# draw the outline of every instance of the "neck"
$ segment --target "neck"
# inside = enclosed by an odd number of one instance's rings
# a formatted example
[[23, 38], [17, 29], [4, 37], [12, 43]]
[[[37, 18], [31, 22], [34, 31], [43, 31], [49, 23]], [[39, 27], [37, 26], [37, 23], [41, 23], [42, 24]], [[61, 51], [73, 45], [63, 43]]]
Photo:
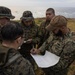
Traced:
[[17, 49], [17, 45], [12, 42], [3, 41], [2, 44], [2, 45], [6, 47], [11, 48]]

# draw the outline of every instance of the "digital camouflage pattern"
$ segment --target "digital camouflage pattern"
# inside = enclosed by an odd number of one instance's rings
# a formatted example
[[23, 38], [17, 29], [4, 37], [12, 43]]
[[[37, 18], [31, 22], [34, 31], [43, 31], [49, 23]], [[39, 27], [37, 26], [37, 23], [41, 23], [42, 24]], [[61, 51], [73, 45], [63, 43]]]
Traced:
[[[10, 9], [6, 7], [2, 6], [0, 6], [0, 19], [3, 18], [14, 19], [16, 17], [14, 16], [13, 16]], [[0, 22], [0, 43], [2, 41], [1, 38], [1, 27], [3, 26]], [[3, 20], [3, 22], [4, 22], [4, 21]]]
[[38, 43], [39, 45], [41, 34], [41, 32], [39, 30], [39, 26], [38, 26], [34, 24], [34, 25], [28, 27], [24, 25], [22, 25], [24, 30], [25, 40], [26, 42], [28, 39], [32, 39], [32, 42], [30, 43], [27, 42], [23, 44], [21, 48], [20, 53], [25, 55], [27, 58], [27, 56], [30, 57], [27, 55], [30, 55], [30, 51], [34, 46], [35, 48]]
[[[10, 64], [6, 65], [11, 58], [12, 60], [12, 56], [13, 57], [17, 54], [19, 54], [19, 52], [13, 49], [10, 49], [3, 46], [1, 46], [0, 49], [0, 67], [3, 67], [4, 74], [7, 75], [35, 75], [33, 69], [32, 70], [32, 65], [30, 64], [28, 60], [27, 60], [21, 56], [19, 57], [14, 61]], [[7, 59], [7, 63], [6, 61]], [[5, 64], [5, 62], [6, 62], [6, 63]], [[0, 73], [0, 75], [1, 75], [1, 74]]]
[[49, 25], [50, 22], [46, 21], [43, 21], [40, 26], [40, 30], [42, 34], [41, 36], [41, 40], [39, 46], [40, 47], [49, 36], [49, 32], [44, 28]]
[[28, 27], [22, 24], [24, 30], [25, 40], [26, 42], [28, 39], [32, 39], [32, 41], [30, 42], [23, 43], [20, 50], [19, 51], [23, 57], [30, 61], [33, 66], [34, 69], [35, 62], [31, 55], [30, 54], [30, 50], [35, 47], [36, 49], [36, 47], [39, 43], [40, 42], [41, 32], [39, 30], [39, 26], [38, 26], [35, 24], [28, 26]]
[[22, 17], [19, 19], [23, 20], [23, 18], [26, 22], [27, 21], [34, 19], [33, 15], [31, 11], [24, 11]]
[[47, 75], [67, 75], [67, 72], [70, 65], [75, 59], [75, 41], [73, 41], [70, 39], [71, 35], [71, 33], [69, 33], [63, 36], [64, 37], [60, 37], [54, 36], [54, 35], [51, 31], [50, 36], [47, 40], [48, 41], [44, 42], [42, 46], [40, 47], [41, 53], [45, 51], [46, 50], [50, 51], [52, 53], [57, 54], [55, 55], [60, 56], [60, 58], [59, 62], [55, 65], [49, 68], [45, 69], [43, 69]]
[[5, 17], [10, 19], [14, 19], [16, 17], [14, 16], [13, 16], [10, 9], [6, 7], [0, 6], [0, 18], [5, 18]]
[[31, 39], [32, 37], [33, 41], [32, 39], [33, 43], [38, 44], [40, 41], [41, 32], [39, 30], [39, 26], [35, 25], [34, 25], [27, 27], [23, 25], [24, 32], [25, 38], [25, 40]]
[[[32, 46], [38, 44], [40, 41], [41, 33], [39, 29], [39, 26], [35, 24], [34, 18], [32, 12], [30, 11], [24, 11], [22, 16], [21, 19], [21, 25], [22, 25], [24, 30], [25, 40], [26, 42], [28, 39], [32, 39], [32, 43], [31, 41]], [[31, 21], [32, 22], [29, 26], [25, 25], [24, 20], [26, 22], [30, 22]], [[30, 49], [31, 49], [31, 48], [30, 47]]]
[[[32, 12], [30, 11], [24, 11], [22, 16], [21, 19], [21, 24], [23, 28], [24, 32], [25, 39], [24, 42], [21, 47], [19, 51], [23, 57], [30, 61], [33, 66], [33, 70], [35, 66], [35, 61], [34, 60], [30, 54], [30, 50], [38, 45], [40, 41], [41, 33], [39, 29], [39, 26], [35, 24], [34, 18]], [[29, 40], [31, 41], [28, 41]]]
[[[46, 20], [45, 21], [41, 23], [40, 27], [42, 34], [41, 41], [39, 46], [41, 46], [44, 42], [49, 36], [49, 33], [46, 29], [46, 28], [49, 24], [51, 20], [55, 15], [55, 10], [52, 8], [48, 8], [46, 11], [45, 16], [46, 14]], [[43, 39], [42, 40], [42, 38], [43, 38]]]

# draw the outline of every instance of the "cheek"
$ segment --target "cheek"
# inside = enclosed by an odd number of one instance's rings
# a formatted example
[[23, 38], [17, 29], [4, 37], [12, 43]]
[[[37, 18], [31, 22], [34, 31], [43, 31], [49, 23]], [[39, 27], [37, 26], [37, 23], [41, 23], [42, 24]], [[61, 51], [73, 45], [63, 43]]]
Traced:
[[2, 20], [0, 23], [3, 25], [7, 24], [9, 21], [5, 20]]
[[62, 28], [60, 29], [63, 33], [67, 30], [65, 28]]
[[21, 46], [23, 44], [24, 40], [25, 39], [21, 39], [19, 42], [19, 46]]
[[6, 23], [2, 20], [0, 20], [0, 24]]
[[51, 14], [50, 17], [51, 20], [54, 16], [54, 14]]
[[56, 34], [57, 32], [58, 34], [59, 29], [56, 29], [52, 31]]
[[21, 41], [21, 46], [24, 42], [24, 37]]
[[25, 25], [29, 26], [30, 24], [31, 26], [32, 22], [27, 22], [29, 23], [25, 23]]

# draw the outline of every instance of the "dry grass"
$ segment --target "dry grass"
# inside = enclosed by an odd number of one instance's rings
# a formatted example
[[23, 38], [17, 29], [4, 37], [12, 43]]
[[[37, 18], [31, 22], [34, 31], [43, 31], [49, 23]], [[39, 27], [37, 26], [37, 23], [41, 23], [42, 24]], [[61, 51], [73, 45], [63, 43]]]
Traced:
[[68, 19], [68, 27], [73, 31], [75, 31], [75, 19]]

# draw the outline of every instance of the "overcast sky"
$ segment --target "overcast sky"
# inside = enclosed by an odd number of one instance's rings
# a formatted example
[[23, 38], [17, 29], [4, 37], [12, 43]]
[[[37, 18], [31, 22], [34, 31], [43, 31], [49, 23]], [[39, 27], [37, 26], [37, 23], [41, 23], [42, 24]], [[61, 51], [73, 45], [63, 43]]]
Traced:
[[75, 5], [75, 0], [0, 0], [0, 5], [4, 6], [2, 5], [9, 6], [31, 6], [35, 7], [42, 6], [43, 7], [44, 5], [44, 7], [48, 6], [51, 7], [49, 6], [58, 7], [74, 7]]
[[[15, 17], [20, 17], [22, 15], [23, 11], [28, 10], [32, 11], [34, 14], [34, 18], [36, 16], [37, 18], [38, 14], [40, 16], [41, 14], [41, 17], [46, 15], [44, 14], [46, 10], [46, 9], [50, 7], [50, 8], [53, 7], [51, 8], [58, 7], [75, 7], [75, 0], [0, 0], [0, 6], [4, 6], [8, 7], [13, 11], [11, 12], [17, 16]], [[40, 11], [41, 11], [41, 12], [40, 13]]]

